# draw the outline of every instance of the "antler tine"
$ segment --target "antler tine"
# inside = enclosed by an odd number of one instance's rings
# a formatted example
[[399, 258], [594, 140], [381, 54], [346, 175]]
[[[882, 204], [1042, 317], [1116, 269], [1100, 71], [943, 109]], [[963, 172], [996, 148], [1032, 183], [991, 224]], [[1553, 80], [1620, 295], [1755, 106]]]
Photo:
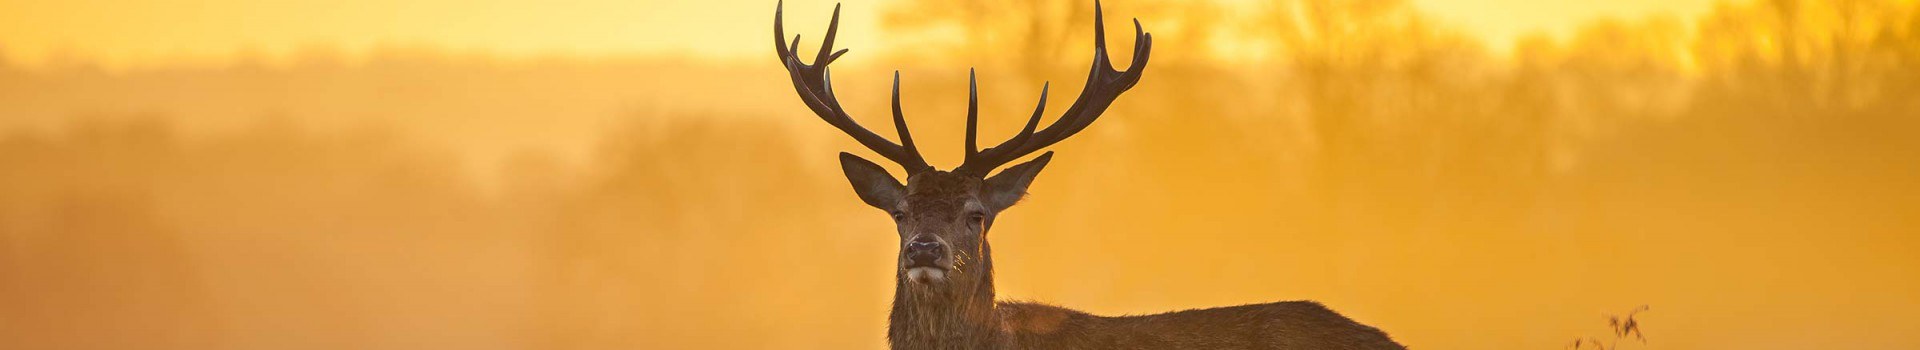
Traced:
[[1049, 96], [1050, 82], [1043, 83], [1043, 88], [1033, 113], [1021, 131], [1014, 137], [1007, 142], [1014, 144], [1024, 144], [1028, 139], [1032, 137], [1040, 119], [1044, 113], [1046, 102]]
[[822, 66], [826, 65], [830, 50], [832, 46], [837, 33], [837, 26], [840, 15], [841, 5], [836, 3], [833, 13], [830, 20], [829, 27], [823, 40], [821, 49], [816, 53], [815, 63]]
[[1090, 124], [1123, 93], [1131, 88], [1140, 78], [1150, 55], [1152, 39], [1135, 18], [1136, 33], [1133, 60], [1126, 71], [1118, 71], [1114, 69], [1108, 57], [1104, 35], [1103, 12], [1100, 3], [1096, 0], [1094, 57], [1085, 86], [1075, 101], [1059, 119], [1037, 133], [1033, 131], [1045, 102], [1045, 91], [1044, 87], [1041, 104], [1025, 130], [1001, 144], [970, 155], [955, 171], [978, 175], [983, 175], [1006, 163], [1063, 140], [1082, 130]]
[[908, 167], [910, 172], [917, 172], [925, 170], [921, 168], [930, 168], [920, 155], [911, 136], [902, 112], [900, 96], [900, 83], [899, 72], [895, 70], [892, 89], [891, 104], [894, 124], [898, 138], [900, 139], [906, 154], [912, 157], [912, 163], [918, 165], [918, 169], [913, 165], [902, 163]]
[[1094, 33], [1095, 47], [1094, 70], [1112, 70], [1111, 64], [1107, 61], [1106, 44], [1104, 26], [1104, 20], [1103, 7], [1100, 2], [1096, 0]]
[[[784, 0], [777, 1], [776, 10], [776, 15], [774, 21], [774, 42], [778, 60], [779, 58], [784, 65], [791, 54], [790, 50], [786, 44], [784, 32], [783, 15]], [[797, 45], [797, 36], [794, 41]]]
[[864, 146], [902, 166], [910, 175], [932, 169], [917, 152], [906, 129], [898, 98], [898, 76], [896, 71], [894, 94], [894, 113], [896, 129], [904, 145], [897, 144], [861, 126], [846, 113], [834, 94], [828, 65], [846, 53], [845, 49], [833, 51], [832, 46], [836, 36], [840, 8], [837, 4], [814, 64], [810, 65], [802, 62], [797, 53], [799, 34], [784, 45], [783, 0], [777, 7], [774, 22], [774, 37], [777, 56], [789, 72], [797, 93], [805, 105], [824, 121], [845, 133]]
[[965, 131], [965, 157], [972, 157], [979, 152], [976, 142], [977, 126], [977, 105], [978, 101], [977, 92], [977, 84], [974, 70], [970, 68], [969, 73], [969, 93], [967, 113], [967, 125]]

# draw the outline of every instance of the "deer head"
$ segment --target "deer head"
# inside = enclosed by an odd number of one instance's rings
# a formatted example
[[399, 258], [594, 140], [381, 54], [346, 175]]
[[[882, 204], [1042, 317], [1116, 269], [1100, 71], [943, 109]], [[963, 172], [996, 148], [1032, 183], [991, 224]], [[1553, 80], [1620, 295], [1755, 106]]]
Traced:
[[904, 168], [907, 177], [904, 185], [879, 165], [849, 153], [840, 153], [842, 169], [862, 202], [888, 213], [896, 224], [900, 240], [897, 276], [903, 287], [920, 296], [936, 296], [985, 289], [991, 298], [991, 263], [985, 237], [998, 214], [1018, 202], [1051, 156], [1051, 151], [989, 176], [994, 169], [1074, 135], [1092, 123], [1116, 98], [1139, 80], [1151, 47], [1151, 39], [1135, 20], [1137, 44], [1128, 70], [1116, 71], [1108, 61], [1099, 7], [1096, 2], [1094, 60], [1082, 95], [1055, 121], [1043, 129], [1036, 129], [1044, 112], [1047, 95], [1044, 85], [1036, 108], [1022, 130], [1011, 138], [984, 150], [976, 147], [977, 85], [970, 71], [964, 164], [947, 171], [934, 169], [920, 156], [901, 111], [898, 72], [894, 74], [892, 98], [893, 123], [900, 141], [896, 144], [864, 128], [849, 117], [834, 95], [828, 65], [847, 51], [832, 51], [839, 15], [837, 6], [814, 64], [804, 64], [797, 55], [799, 36], [785, 46], [781, 10], [775, 10], [775, 48], [803, 103], [829, 125], [834, 126], [874, 152]]

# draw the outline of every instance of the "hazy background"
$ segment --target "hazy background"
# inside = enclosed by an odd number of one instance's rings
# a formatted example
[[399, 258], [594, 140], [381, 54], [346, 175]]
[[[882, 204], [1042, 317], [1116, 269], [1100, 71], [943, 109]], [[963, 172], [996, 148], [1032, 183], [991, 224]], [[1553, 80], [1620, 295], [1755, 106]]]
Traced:
[[[0, 349], [326, 349], [881, 348], [896, 244], [887, 219], [851, 194], [832, 155], [842, 149], [878, 159], [803, 109], [771, 52], [771, 0], [530, 3], [426, 1], [0, 1]], [[1157, 39], [1153, 64], [1143, 81], [1087, 132], [1053, 148], [1060, 152], [1024, 203], [1002, 215], [993, 237], [1002, 297], [1044, 301], [1109, 315], [1312, 298], [1422, 349], [1555, 349], [1577, 337], [1607, 335], [1604, 315], [1652, 305], [1640, 318], [1649, 342], [1624, 348], [1920, 349], [1920, 119], [1920, 5], [1912, 0], [1754, 1], [1225, 1], [1109, 0], [1114, 52], [1130, 51], [1123, 21], [1138, 16]], [[929, 160], [946, 168], [959, 162], [967, 68], [981, 71], [984, 140], [992, 143], [1015, 132], [1045, 80], [1056, 84], [1051, 111], [1063, 110], [1080, 87], [1090, 58], [1091, 1], [848, 1], [839, 41], [853, 52], [835, 65], [836, 90], [856, 118], [885, 130], [888, 78], [898, 68], [909, 119]], [[834, 4], [826, 0], [791, 0], [786, 21], [810, 58]]]

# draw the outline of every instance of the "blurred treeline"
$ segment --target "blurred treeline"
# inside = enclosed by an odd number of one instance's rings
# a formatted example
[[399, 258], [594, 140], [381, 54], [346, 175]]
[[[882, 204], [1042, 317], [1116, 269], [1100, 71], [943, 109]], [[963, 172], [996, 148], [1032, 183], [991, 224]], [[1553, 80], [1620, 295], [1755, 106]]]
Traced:
[[[1109, 1], [1111, 51], [1130, 52], [1125, 17], [1141, 17], [1157, 44], [1148, 77], [1085, 134], [1065, 143], [1026, 203], [1003, 216], [993, 236], [1003, 295], [1116, 314], [1288, 299], [1319, 299], [1421, 348], [1551, 348], [1585, 329], [1595, 311], [1639, 303], [1675, 305], [1656, 329], [1662, 346], [1911, 348], [1920, 325], [1898, 316], [1919, 312], [1914, 212], [1920, 199], [1920, 5], [1900, 0], [1774, 1], [1720, 5], [1704, 17], [1598, 20], [1568, 39], [1529, 38], [1503, 51], [1434, 23], [1402, 1], [1270, 1], [1247, 8], [1192, 1]], [[107, 72], [80, 64], [0, 72], [0, 348], [878, 348], [882, 343], [895, 242], [884, 219], [848, 194], [831, 152], [862, 149], [803, 111], [773, 60], [561, 59], [510, 61], [398, 49], [356, 63], [317, 52], [293, 64]], [[869, 128], [884, 129], [887, 70], [905, 70], [904, 99], [922, 149], [937, 165], [958, 163], [967, 66], [981, 71], [984, 138], [1004, 137], [1017, 128], [1044, 80], [1056, 83], [1050, 110], [1062, 110], [1076, 94], [1090, 56], [1091, 8], [1077, 1], [904, 2], [888, 9], [888, 36], [916, 49], [838, 63], [835, 90]], [[822, 21], [788, 3], [789, 31], [817, 39]]]

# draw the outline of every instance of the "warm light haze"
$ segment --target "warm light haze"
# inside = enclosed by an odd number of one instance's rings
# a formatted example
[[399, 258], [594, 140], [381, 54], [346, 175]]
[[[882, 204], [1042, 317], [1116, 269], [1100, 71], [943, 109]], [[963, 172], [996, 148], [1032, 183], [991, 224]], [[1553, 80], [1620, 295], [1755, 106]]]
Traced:
[[[886, 216], [855, 198], [835, 159], [841, 150], [878, 158], [805, 110], [771, 48], [774, 0], [645, 1], [0, 1], [0, 349], [883, 349], [898, 238]], [[1141, 82], [1084, 133], [1050, 148], [1057, 153], [1021, 204], [1000, 215], [992, 231], [999, 296], [1117, 315], [1285, 300], [1315, 299], [1416, 349], [1565, 349], [1576, 339], [1615, 340], [1606, 318], [1636, 309], [1647, 341], [1620, 340], [1617, 349], [1920, 349], [1920, 101], [1920, 3], [1913, 0], [1605, 1], [1433, 0], [1103, 0], [1110, 31], [1137, 17], [1155, 39], [1152, 65]], [[949, 168], [961, 158], [967, 71], [980, 72], [983, 143], [1015, 133], [1045, 82], [1052, 82], [1049, 110], [1064, 110], [1088, 71], [1091, 0], [844, 1], [833, 86], [856, 120], [886, 126], [888, 87], [896, 69], [914, 139], [932, 164]], [[811, 58], [836, 2], [785, 0], [787, 32]], [[1109, 33], [1114, 52], [1133, 48], [1124, 34]]]
[[[764, 27], [766, 2], [759, 0], [659, 1], [609, 0], [571, 1], [550, 4], [508, 1], [452, 1], [430, 0], [386, 1], [266, 1], [220, 0], [191, 2], [142, 0], [122, 1], [84, 0], [60, 1], [0, 0], [0, 47], [0, 58], [30, 65], [89, 62], [117, 68], [197, 64], [220, 64], [248, 60], [283, 60], [300, 55], [330, 52], [362, 56], [380, 49], [426, 48], [509, 57], [659, 55], [683, 55], [708, 58], [764, 58]], [[1491, 45], [1502, 46], [1532, 33], [1567, 36], [1582, 23], [1604, 18], [1637, 18], [1653, 16], [1696, 16], [1708, 10], [1713, 0], [1537, 1], [1518, 0], [1414, 0], [1412, 5], [1447, 25], [1486, 38]], [[841, 1], [850, 20], [841, 38], [849, 46], [871, 50], [895, 50], [874, 18], [887, 5], [879, 0]], [[1213, 1], [1224, 8], [1246, 10], [1271, 2], [1249, 0]], [[836, 2], [796, 1], [795, 6], [824, 7]], [[796, 24], [809, 24], [822, 19], [795, 18]]]

